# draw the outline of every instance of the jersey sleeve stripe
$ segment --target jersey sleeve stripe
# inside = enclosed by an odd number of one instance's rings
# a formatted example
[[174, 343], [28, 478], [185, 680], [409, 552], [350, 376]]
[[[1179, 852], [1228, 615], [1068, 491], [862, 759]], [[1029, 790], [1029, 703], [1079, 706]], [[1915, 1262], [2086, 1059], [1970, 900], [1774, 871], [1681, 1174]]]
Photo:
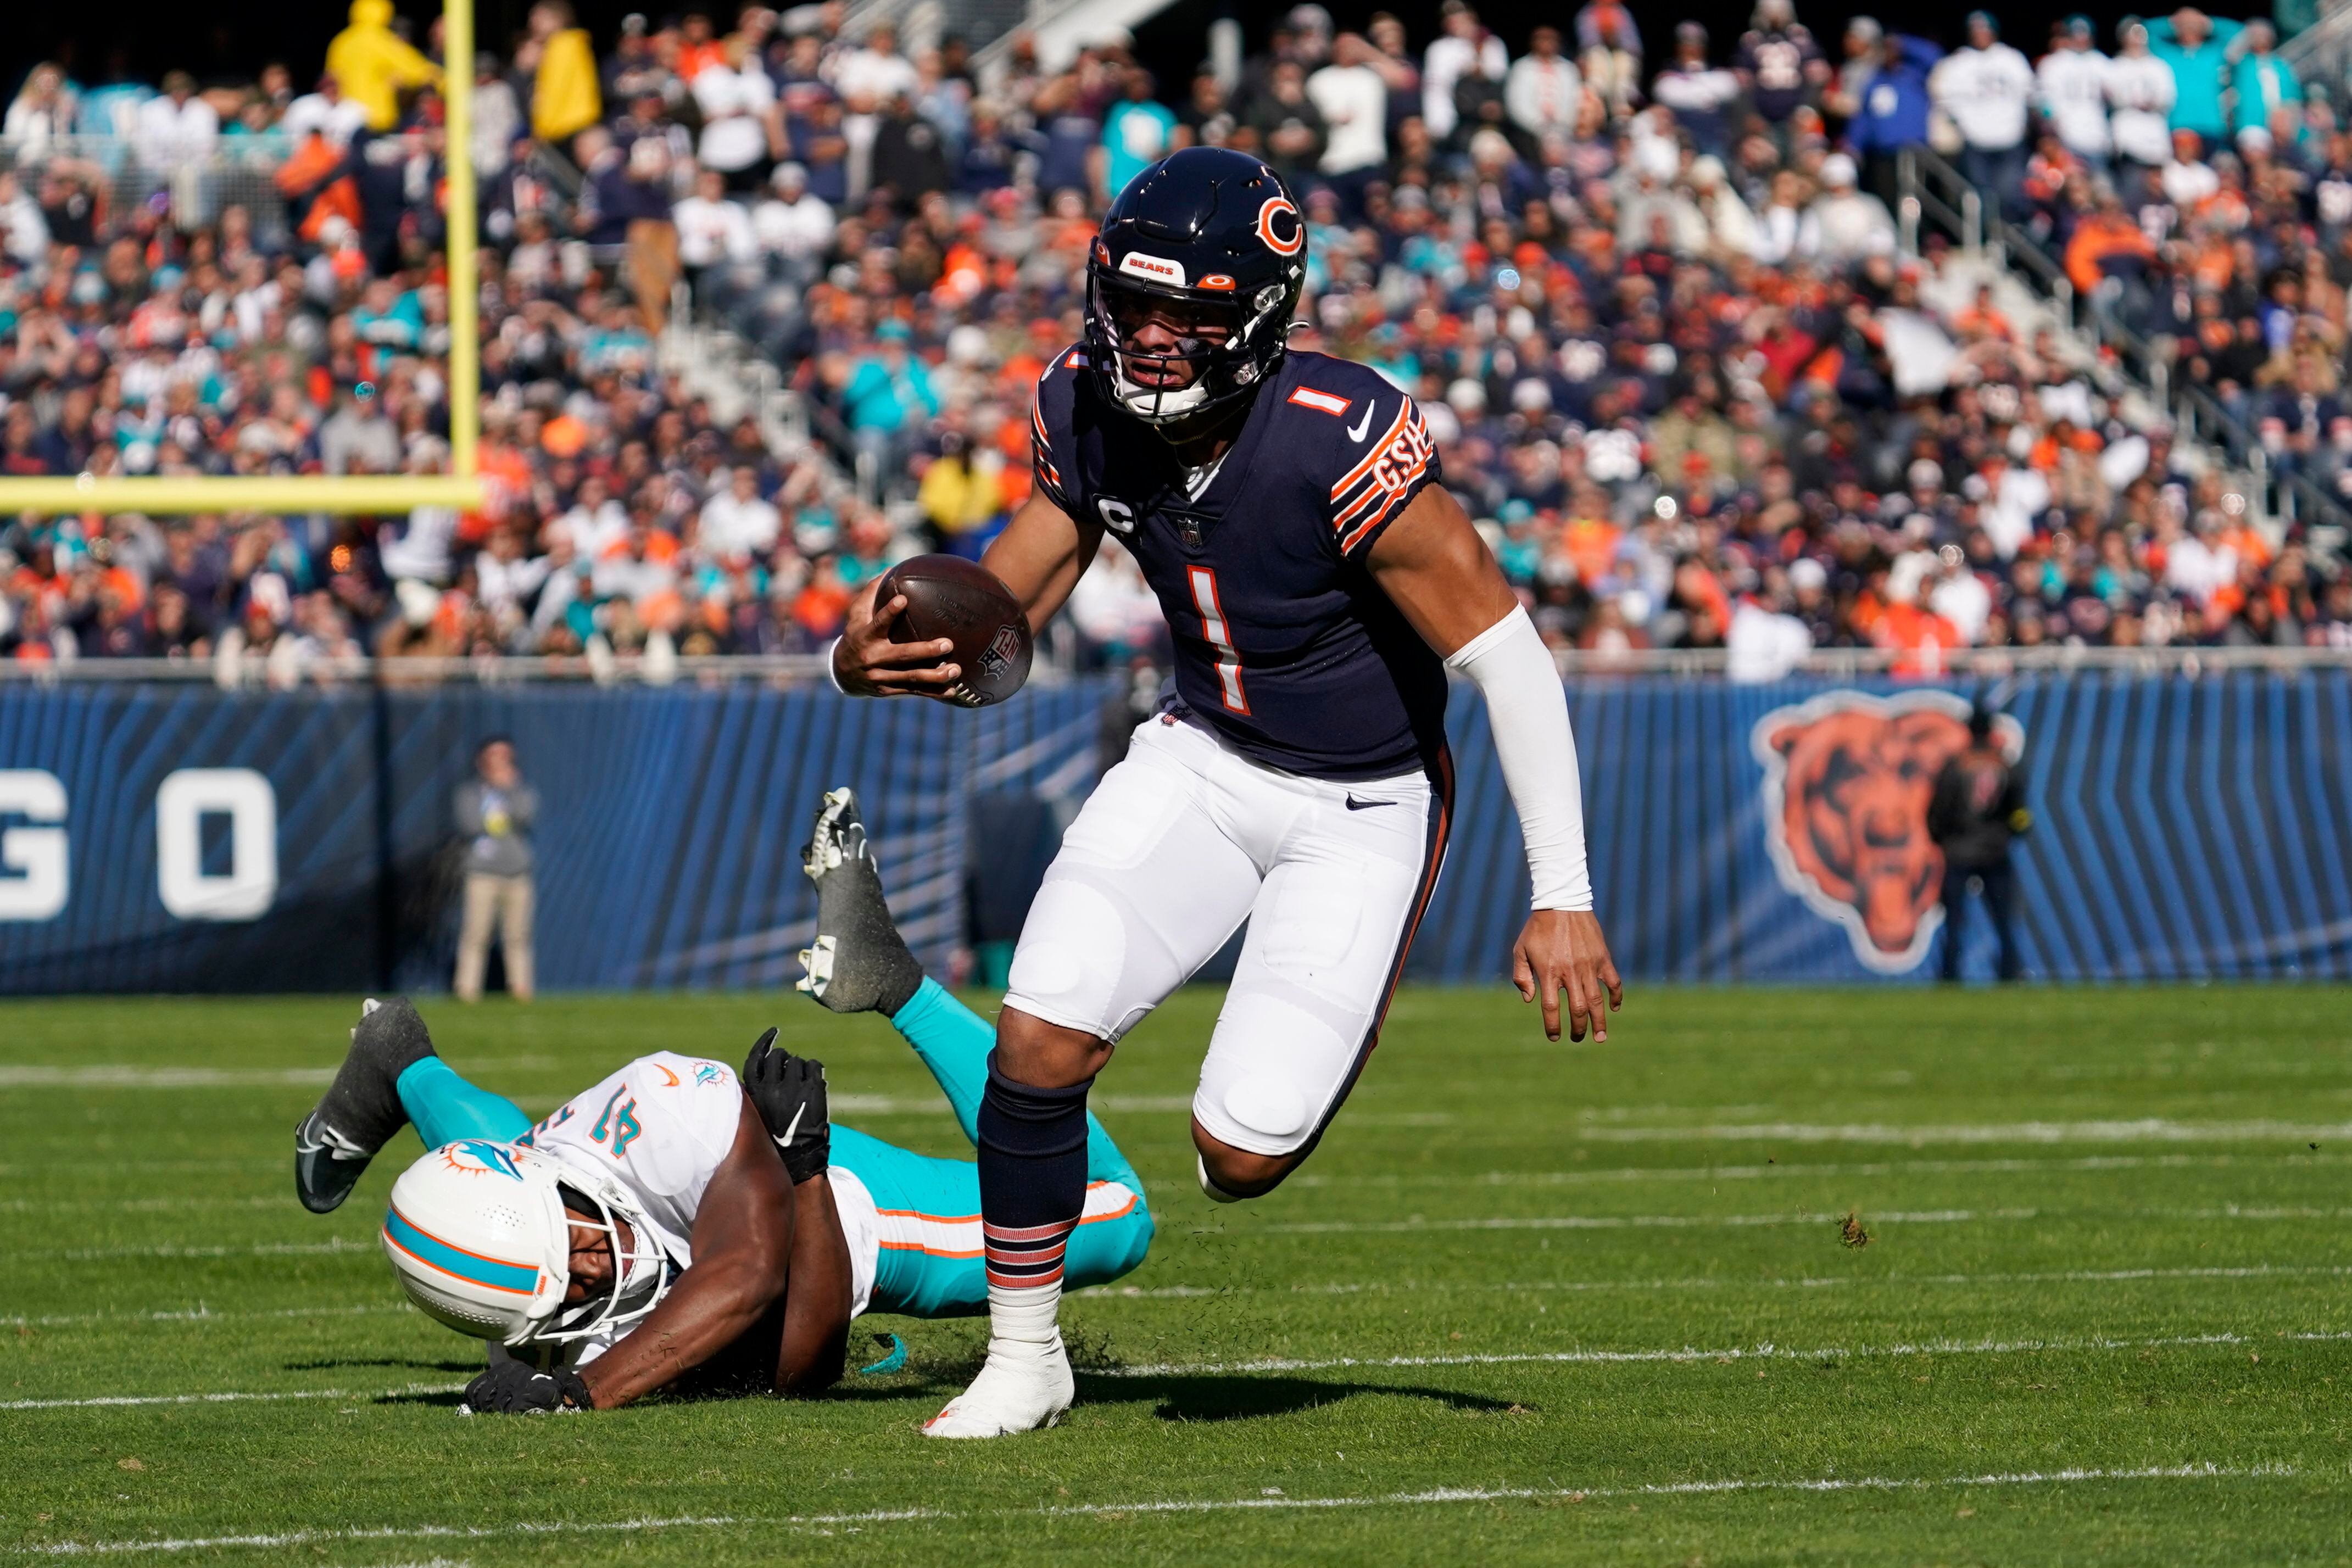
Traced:
[[1367, 455], [1332, 487], [1331, 497], [1334, 502], [1340, 500], [1346, 492], [1373, 468], [1400, 433], [1406, 428], [1409, 420], [1417, 418], [1417, 409], [1408, 397], [1391, 425], [1372, 445]]

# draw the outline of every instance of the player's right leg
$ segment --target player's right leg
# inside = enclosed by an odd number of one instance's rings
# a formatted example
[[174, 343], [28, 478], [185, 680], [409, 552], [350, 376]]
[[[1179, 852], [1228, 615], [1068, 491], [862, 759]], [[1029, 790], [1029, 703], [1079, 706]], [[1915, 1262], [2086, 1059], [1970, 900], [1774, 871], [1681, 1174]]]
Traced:
[[297, 1129], [295, 1175], [299, 1198], [314, 1213], [331, 1212], [346, 1199], [373, 1157], [406, 1124], [414, 1122], [427, 1149], [471, 1135], [509, 1142], [530, 1129], [530, 1118], [509, 1101], [466, 1082], [436, 1056], [422, 1018], [405, 998], [366, 1002], [344, 1061], [327, 1092]]
[[1058, 1302], [1086, 1200], [1090, 1143], [1086, 1102], [1092, 1077], [1119, 1039], [1219, 949], [1247, 913], [1264, 873], [1218, 811], [1223, 794], [1207, 774], [1218, 757], [1214, 741], [1182, 725], [1156, 720], [1139, 727], [1129, 757], [1107, 775], [1068, 831], [1023, 929], [976, 1125], [992, 1339], [987, 1364], [972, 1385], [925, 1428], [933, 1437], [993, 1437], [1051, 1424], [1066, 1406], [1071, 1379], [1058, 1328]]

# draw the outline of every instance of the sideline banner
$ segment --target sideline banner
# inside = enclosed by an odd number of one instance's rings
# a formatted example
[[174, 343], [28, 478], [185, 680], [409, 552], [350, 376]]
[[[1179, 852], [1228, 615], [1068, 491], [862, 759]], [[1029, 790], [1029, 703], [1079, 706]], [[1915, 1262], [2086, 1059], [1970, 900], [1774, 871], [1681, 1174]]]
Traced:
[[[860, 789], [909, 940], [935, 970], [970, 936], [1004, 925], [1123, 727], [1105, 715], [1124, 682], [1102, 677], [1034, 689], [982, 713], [737, 684], [663, 689], [467, 685], [228, 694], [201, 684], [0, 685], [0, 992], [435, 990], [448, 984], [459, 864], [449, 800], [484, 737], [509, 734], [541, 798], [538, 949], [542, 986], [567, 990], [788, 986], [814, 915], [798, 855], [821, 791], [845, 782]], [[1925, 980], [1942, 949], [1940, 859], [1923, 831], [1928, 784], [1965, 732], [1965, 696], [1916, 683], [1796, 680], [1763, 686], [1633, 675], [1570, 682], [1600, 910], [1628, 978], [1709, 982]], [[2283, 674], [2028, 675], [2014, 690], [2001, 737], [2021, 753], [2038, 827], [2019, 851], [2021, 940], [2028, 976], [2074, 980], [2352, 975], [2352, 671]], [[1457, 687], [1450, 720], [1458, 779], [1453, 848], [1407, 971], [1429, 981], [1500, 977], [1526, 905], [1518, 833], [1475, 691]], [[974, 843], [973, 822], [1034, 828], [1047, 840]], [[1971, 923], [1967, 969], [1990, 974], [1990, 929]]]

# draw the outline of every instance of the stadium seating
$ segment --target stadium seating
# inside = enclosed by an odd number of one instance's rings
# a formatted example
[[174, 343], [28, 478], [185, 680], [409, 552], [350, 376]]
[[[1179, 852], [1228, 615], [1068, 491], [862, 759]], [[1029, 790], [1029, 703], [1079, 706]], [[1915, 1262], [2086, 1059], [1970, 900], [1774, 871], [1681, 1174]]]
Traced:
[[[1118, 39], [1053, 60], [1018, 35], [972, 57], [958, 43], [835, 36], [837, 8], [748, 9], [729, 35], [631, 25], [604, 45], [593, 114], [540, 34], [478, 68], [473, 160], [484, 189], [484, 510], [380, 517], [18, 517], [0, 523], [0, 654], [17, 661], [261, 654], [283, 664], [383, 655], [807, 654], [825, 645], [859, 586], [918, 549], [976, 553], [1027, 497], [1030, 389], [1048, 355], [1077, 333], [1085, 243], [1108, 193], [1156, 155], [1194, 140], [1257, 149], [1302, 191], [1312, 242], [1299, 344], [1369, 361], [1420, 397], [1455, 490], [1558, 647], [1611, 656], [1672, 648], [1769, 674], [1818, 648], [1876, 649], [1901, 672], [1933, 672], [1970, 646], [2352, 646], [2352, 590], [2328, 525], [2352, 490], [2352, 411], [2340, 401], [2352, 236], [2352, 145], [2318, 99], [2241, 112], [2227, 148], [2179, 138], [2161, 164], [2109, 163], [2076, 120], [2042, 113], [2016, 149], [1958, 147], [2011, 267], [1922, 211], [1892, 162], [1998, 50], [1852, 32], [1837, 62], [1798, 26], [1732, 43], [1683, 29], [1657, 60], [1614, 0], [1592, 0], [1565, 50], [1517, 57], [1459, 6], [1428, 41], [1385, 16], [1360, 37], [1302, 5], [1236, 75], [1158, 84]], [[278, 67], [247, 86], [81, 84], [42, 66], [8, 107], [0, 166], [0, 475], [434, 472], [447, 466], [439, 100], [430, 86], [393, 88], [388, 124], [331, 78], [302, 95]], [[1063, 665], [1117, 667], [1154, 657], [1165, 634], [1141, 580], [1113, 547], [1044, 650]], [[716, 344], [768, 376], [765, 396], [709, 395]], [[1759, 80], [1757, 48], [1794, 41], [1802, 90]], [[1871, 84], [1927, 97], [1908, 131], [1865, 102]], [[2025, 248], [2067, 285], [2058, 310], [2020, 283]], [[2179, 439], [2167, 423], [2185, 405], [2211, 416]]]

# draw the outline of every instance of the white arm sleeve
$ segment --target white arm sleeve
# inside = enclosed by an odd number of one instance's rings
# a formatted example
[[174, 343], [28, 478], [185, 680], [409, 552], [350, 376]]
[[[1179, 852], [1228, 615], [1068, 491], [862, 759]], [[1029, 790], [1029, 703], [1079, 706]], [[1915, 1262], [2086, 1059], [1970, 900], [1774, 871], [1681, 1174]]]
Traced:
[[1483, 694], [1505, 781], [1520, 821], [1532, 881], [1532, 908], [1584, 911], [1593, 908], [1586, 851], [1579, 766], [1563, 688], [1552, 656], [1523, 608], [1517, 608], [1446, 659], [1446, 666], [1475, 682]]

